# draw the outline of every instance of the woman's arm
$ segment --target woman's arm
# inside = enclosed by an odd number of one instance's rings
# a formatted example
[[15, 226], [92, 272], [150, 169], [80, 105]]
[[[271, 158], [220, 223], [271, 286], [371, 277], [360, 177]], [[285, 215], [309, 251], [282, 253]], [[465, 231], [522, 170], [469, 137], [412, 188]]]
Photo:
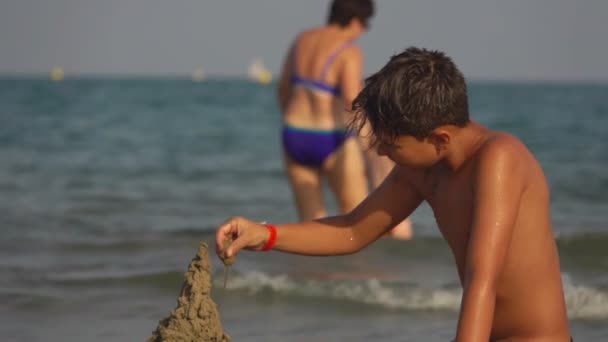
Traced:
[[288, 102], [291, 95], [292, 86], [290, 81], [293, 68], [294, 68], [293, 62], [293, 47], [294, 43], [288, 50], [283, 62], [281, 70], [279, 77], [279, 81], [277, 91], [277, 97], [279, 106], [281, 113], [285, 113]]

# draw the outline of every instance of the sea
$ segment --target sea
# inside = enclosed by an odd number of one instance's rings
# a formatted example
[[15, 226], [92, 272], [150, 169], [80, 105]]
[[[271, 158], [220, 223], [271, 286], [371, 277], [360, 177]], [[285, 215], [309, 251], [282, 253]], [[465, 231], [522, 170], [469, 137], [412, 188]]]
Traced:
[[[223, 267], [214, 252], [214, 230], [231, 215], [279, 223], [296, 221], [296, 212], [283, 167], [279, 134], [281, 118], [276, 102], [274, 85], [262, 85], [243, 79], [210, 79], [199, 83], [186, 79], [148, 78], [83, 78], [52, 82], [44, 78], [0, 78], [0, 340], [7, 342], [57, 341], [144, 341], [175, 305], [186, 268], [202, 241], [210, 245], [214, 284], [212, 295], [221, 313], [224, 328], [234, 341], [411, 341], [442, 342], [454, 339], [461, 293], [452, 257], [439, 234], [430, 208], [423, 204], [412, 216], [416, 236], [410, 241], [382, 239], [355, 255], [327, 258], [274, 253], [241, 252], [229, 276], [227, 289], [222, 288]], [[471, 81], [469, 85], [471, 116], [480, 123], [519, 136], [540, 161], [551, 186], [552, 220], [560, 256], [570, 324], [575, 341], [608, 341], [608, 84]], [[337, 212], [330, 192], [325, 193], [331, 215]]]

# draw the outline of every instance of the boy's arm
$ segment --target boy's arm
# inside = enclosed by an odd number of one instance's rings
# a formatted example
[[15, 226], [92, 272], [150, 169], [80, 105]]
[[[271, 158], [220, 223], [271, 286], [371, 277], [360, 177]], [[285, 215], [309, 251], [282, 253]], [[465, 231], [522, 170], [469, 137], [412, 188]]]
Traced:
[[279, 77], [277, 92], [277, 97], [279, 106], [281, 113], [285, 112], [287, 104], [291, 95], [291, 85], [290, 81], [293, 68], [294, 68], [292, 54], [293, 56], [293, 47], [294, 43], [288, 50], [283, 62], [281, 70]]
[[[421, 203], [422, 198], [416, 191], [404, 174], [395, 168], [383, 183], [350, 213], [344, 215], [325, 218], [307, 222], [277, 225], [277, 237], [274, 249], [292, 253], [307, 255], [339, 255], [353, 253], [368, 245], [411, 214], [416, 207]], [[218, 229], [216, 237], [216, 248], [220, 257], [232, 256], [241, 249], [258, 250], [268, 241], [269, 231], [262, 225], [243, 218], [232, 218]], [[222, 242], [227, 235], [236, 238], [226, 254], [222, 249]]]
[[461, 342], [487, 342], [490, 338], [494, 314], [497, 278], [501, 273], [509, 246], [515, 221], [517, 217], [524, 186], [524, 169], [522, 163], [517, 160], [517, 150], [508, 141], [490, 142], [481, 154], [474, 185], [474, 204], [472, 225], [468, 244], [463, 289], [463, 296], [456, 341]]

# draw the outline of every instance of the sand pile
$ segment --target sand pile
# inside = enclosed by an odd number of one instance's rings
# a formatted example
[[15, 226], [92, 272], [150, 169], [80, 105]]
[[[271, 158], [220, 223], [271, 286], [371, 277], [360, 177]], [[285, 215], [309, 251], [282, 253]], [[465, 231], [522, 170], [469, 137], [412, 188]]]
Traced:
[[201, 243], [197, 254], [192, 260], [185, 275], [185, 279], [179, 296], [177, 300], [177, 307], [165, 318], [159, 321], [158, 327], [147, 341], [152, 342], [227, 342], [231, 340], [229, 336], [224, 333], [217, 308], [210, 296], [211, 291], [210, 262], [208, 254], [208, 248], [205, 243]]

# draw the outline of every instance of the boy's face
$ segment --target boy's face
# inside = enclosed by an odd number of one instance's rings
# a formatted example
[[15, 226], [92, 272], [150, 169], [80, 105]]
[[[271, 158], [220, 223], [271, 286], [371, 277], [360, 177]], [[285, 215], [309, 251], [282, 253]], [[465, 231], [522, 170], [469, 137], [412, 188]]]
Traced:
[[394, 143], [388, 143], [380, 141], [377, 146], [377, 151], [379, 155], [386, 156], [397, 164], [414, 168], [427, 168], [432, 166], [438, 162], [440, 158], [440, 154], [435, 144], [433, 144], [429, 138], [427, 138], [420, 140], [412, 136], [400, 136]]

